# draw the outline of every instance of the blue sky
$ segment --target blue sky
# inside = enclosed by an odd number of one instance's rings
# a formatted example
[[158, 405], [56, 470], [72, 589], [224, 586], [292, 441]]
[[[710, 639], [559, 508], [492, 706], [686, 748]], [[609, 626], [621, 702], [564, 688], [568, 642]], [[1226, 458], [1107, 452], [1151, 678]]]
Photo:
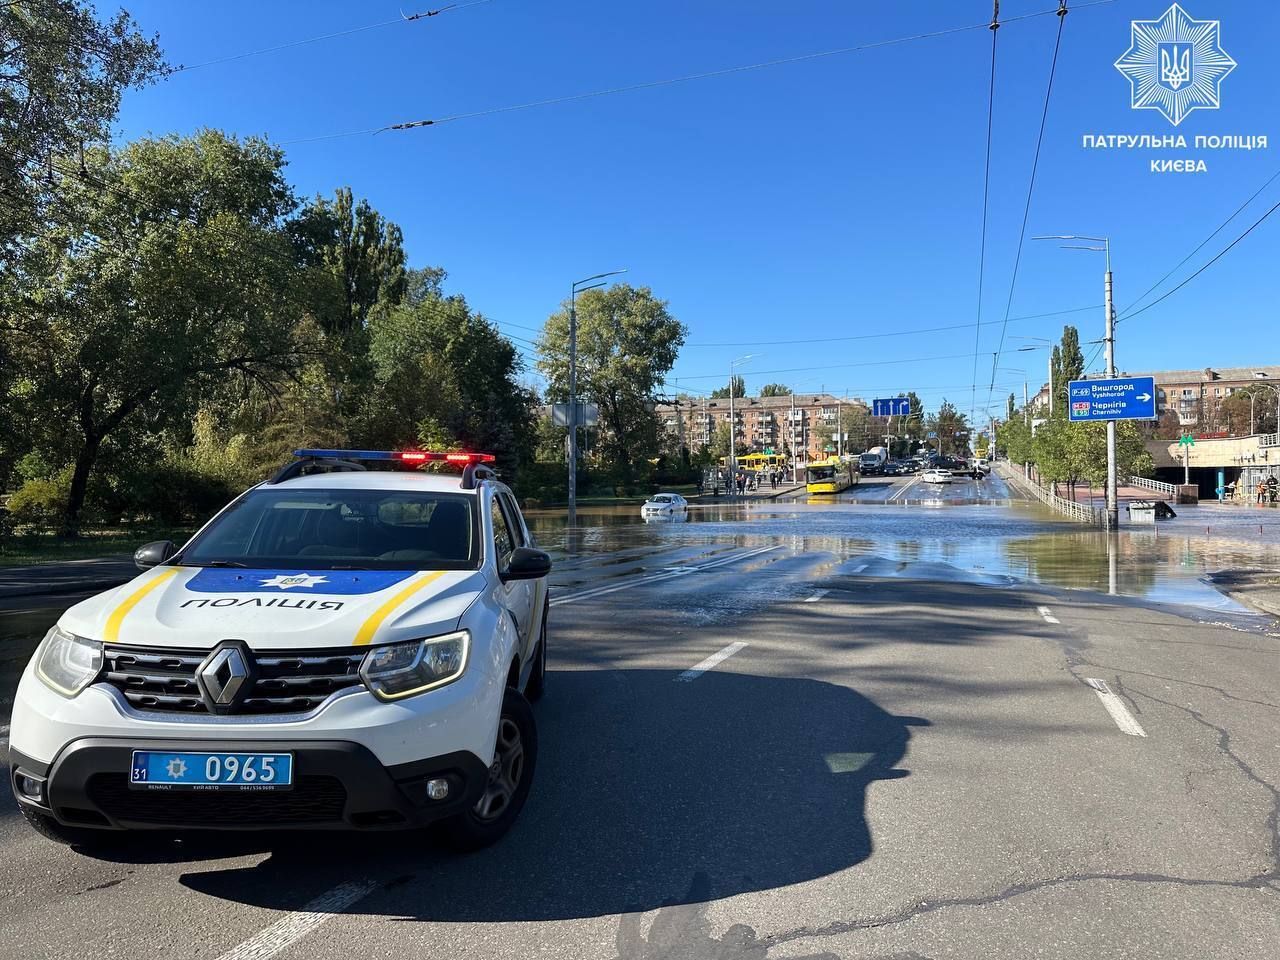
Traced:
[[[406, 131], [291, 144], [288, 175], [303, 196], [347, 185], [403, 227], [412, 263], [448, 269], [448, 286], [516, 337], [531, 337], [576, 279], [618, 267], [665, 299], [691, 332], [673, 375], [685, 387], [706, 392], [723, 382], [730, 359], [757, 353], [742, 369], [751, 392], [770, 380], [864, 397], [915, 389], [931, 409], [946, 395], [963, 410], [985, 406], [1000, 325], [979, 328], [977, 391], [972, 391], [975, 328], [829, 343], [738, 345], [753, 341], [846, 337], [974, 323], [978, 316], [978, 267], [991, 36], [981, 29], [766, 69]], [[118, 126], [121, 137], [190, 132], [204, 125], [285, 142], [657, 80], [986, 22], [990, 0], [788, 0], [651, 0], [645, 3], [494, 0], [471, 8], [187, 72], [125, 98]], [[1117, 0], [1068, 15], [1028, 232], [1110, 235], [1118, 306], [1122, 310], [1196, 246], [1280, 167], [1280, 110], [1273, 63], [1280, 4], [1191, 0], [1182, 5], [1192, 17], [1221, 19], [1221, 44], [1240, 64], [1223, 83], [1221, 110], [1194, 112], [1176, 130], [1156, 112], [1131, 110], [1128, 83], [1112, 65], [1129, 46], [1130, 20], [1159, 18], [1169, 0]], [[1122, 370], [1280, 363], [1276, 329], [1278, 214], [1186, 288], [1117, 330], [1117, 358]], [[1057, 21], [1051, 14], [1006, 24], [1000, 32], [983, 321], [1003, 320]], [[144, 30], [157, 32], [170, 62], [189, 64], [398, 17], [396, 3], [125, 0]], [[1012, 305], [1013, 318], [1101, 304], [1102, 256], [1027, 241]], [[1274, 145], [1266, 151], [1085, 150], [1086, 133], [1265, 134]], [[1042, 383], [1045, 355], [1007, 338], [994, 397]], [[1077, 323], [1086, 342], [1101, 336], [1102, 307], [1092, 311], [1009, 323], [1007, 336], [1058, 338], [1063, 322]], [[1279, 179], [1153, 297], [1225, 246], [1280, 198]], [[1150, 158], [1205, 158], [1205, 174], [1151, 173]], [[1004, 0], [1002, 19], [1053, 9], [1057, 0]]]

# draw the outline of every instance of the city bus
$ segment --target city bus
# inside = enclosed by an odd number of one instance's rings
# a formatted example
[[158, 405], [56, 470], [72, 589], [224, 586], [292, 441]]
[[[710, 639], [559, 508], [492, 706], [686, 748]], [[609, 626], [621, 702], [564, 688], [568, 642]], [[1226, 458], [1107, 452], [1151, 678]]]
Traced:
[[826, 459], [812, 462], [804, 467], [808, 494], [836, 494], [857, 484], [859, 479], [858, 471], [852, 462], [834, 456]]
[[[753, 452], [741, 455], [736, 458], [737, 469], [755, 473], [764, 473], [770, 470], [789, 471], [790, 465], [789, 458], [784, 455], [774, 453], [770, 454]], [[729, 457], [720, 457], [720, 463], [723, 468], [727, 469], [729, 465]]]

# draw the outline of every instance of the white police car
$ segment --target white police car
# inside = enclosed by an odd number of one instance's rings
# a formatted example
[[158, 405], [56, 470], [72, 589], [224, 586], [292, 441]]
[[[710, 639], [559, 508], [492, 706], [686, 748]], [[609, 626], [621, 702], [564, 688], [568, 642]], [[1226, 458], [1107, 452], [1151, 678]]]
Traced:
[[[10, 726], [10, 779], [22, 812], [34, 829], [54, 839], [86, 846], [124, 831], [162, 829], [395, 829], [443, 822], [447, 838], [465, 849], [493, 842], [509, 828], [526, 802], [538, 751], [530, 700], [542, 695], [545, 676], [548, 554], [537, 550], [509, 489], [484, 464], [492, 455], [409, 452], [299, 450], [296, 461], [228, 505], [181, 549], [166, 541], [146, 545], [135, 554], [140, 577], [69, 608], [41, 643], [20, 680]], [[446, 460], [463, 467], [462, 476], [367, 468], [380, 460], [396, 466]]]

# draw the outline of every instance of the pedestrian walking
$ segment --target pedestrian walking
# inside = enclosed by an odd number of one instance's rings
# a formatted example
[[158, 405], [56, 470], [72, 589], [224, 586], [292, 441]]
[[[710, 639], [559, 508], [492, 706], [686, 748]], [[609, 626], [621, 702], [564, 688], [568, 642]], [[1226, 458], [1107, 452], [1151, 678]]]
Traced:
[[1267, 493], [1267, 488], [1265, 480], [1260, 479], [1257, 484], [1256, 489], [1256, 504], [1263, 504]]

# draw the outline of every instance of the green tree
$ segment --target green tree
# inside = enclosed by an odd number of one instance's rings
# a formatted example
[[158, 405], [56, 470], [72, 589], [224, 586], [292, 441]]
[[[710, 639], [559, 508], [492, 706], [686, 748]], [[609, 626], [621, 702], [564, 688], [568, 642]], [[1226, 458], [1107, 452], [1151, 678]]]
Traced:
[[519, 384], [523, 364], [513, 345], [485, 318], [471, 311], [462, 297], [426, 299], [419, 303], [380, 304], [370, 312], [368, 326], [373, 380], [360, 414], [351, 428], [353, 442], [378, 448], [420, 445], [436, 449], [460, 448], [494, 453], [501, 471], [512, 471], [533, 459], [539, 436], [535, 424], [535, 397]]
[[1010, 421], [1014, 418], [1016, 407], [1016, 399], [1014, 394], [1012, 393], [1007, 397], [1005, 419]]
[[74, 467], [61, 529], [70, 535], [77, 532], [90, 478], [107, 443], [124, 430], [190, 422], [202, 398], [231, 385], [269, 382], [296, 363], [300, 271], [281, 225], [293, 202], [283, 178], [281, 152], [259, 140], [238, 141], [211, 130], [192, 137], [139, 141], [120, 150], [95, 148], [85, 152], [86, 179], [68, 183], [64, 202], [55, 205], [34, 243], [23, 278], [19, 303], [6, 303], [5, 346], [16, 367], [27, 417], [57, 426], [43, 440]]
[[711, 399], [729, 399], [731, 389], [733, 398], [740, 398], [745, 397], [745, 382], [743, 377], [739, 375], [732, 375], [730, 382], [728, 386], [715, 389], [711, 394]]
[[967, 417], [952, 404], [944, 398], [937, 413], [929, 417], [926, 422], [927, 430], [937, 433], [940, 452], [946, 455], [963, 455], [969, 448], [970, 427], [967, 421]]
[[[655, 392], [673, 366], [687, 334], [686, 327], [670, 314], [667, 303], [656, 298], [650, 289], [622, 283], [580, 294], [577, 310], [578, 340], [578, 395], [599, 405], [600, 413], [600, 448], [606, 463], [630, 479], [637, 475], [637, 464], [658, 454], [658, 423], [652, 411]], [[549, 317], [537, 342], [541, 357], [537, 366], [547, 381], [547, 398], [557, 401], [568, 400], [568, 303], [562, 310]]]
[[[401, 229], [397, 225], [386, 220], [363, 199], [355, 203], [350, 187], [338, 189], [333, 200], [316, 197], [289, 226], [301, 248], [304, 262], [322, 267], [336, 285], [338, 309], [322, 317], [327, 333], [350, 332], [364, 327], [370, 310], [380, 302], [397, 303], [404, 299], [407, 286], [406, 262]], [[425, 279], [430, 287], [431, 277], [418, 274], [414, 279], [420, 286]], [[438, 279], [433, 288], [438, 292]]]
[[790, 396], [793, 392], [791, 388], [783, 384], [777, 383], [771, 383], [763, 386], [760, 392], [760, 397], [771, 397]]
[[0, 266], [14, 238], [34, 233], [59, 190], [59, 181], [68, 171], [74, 179], [80, 167], [76, 158], [87, 146], [106, 142], [124, 90], [151, 82], [165, 72], [156, 40], [144, 37], [128, 14], [122, 11], [106, 22], [98, 20], [91, 4], [77, 0], [24, 0], [0, 3], [0, 197]]

